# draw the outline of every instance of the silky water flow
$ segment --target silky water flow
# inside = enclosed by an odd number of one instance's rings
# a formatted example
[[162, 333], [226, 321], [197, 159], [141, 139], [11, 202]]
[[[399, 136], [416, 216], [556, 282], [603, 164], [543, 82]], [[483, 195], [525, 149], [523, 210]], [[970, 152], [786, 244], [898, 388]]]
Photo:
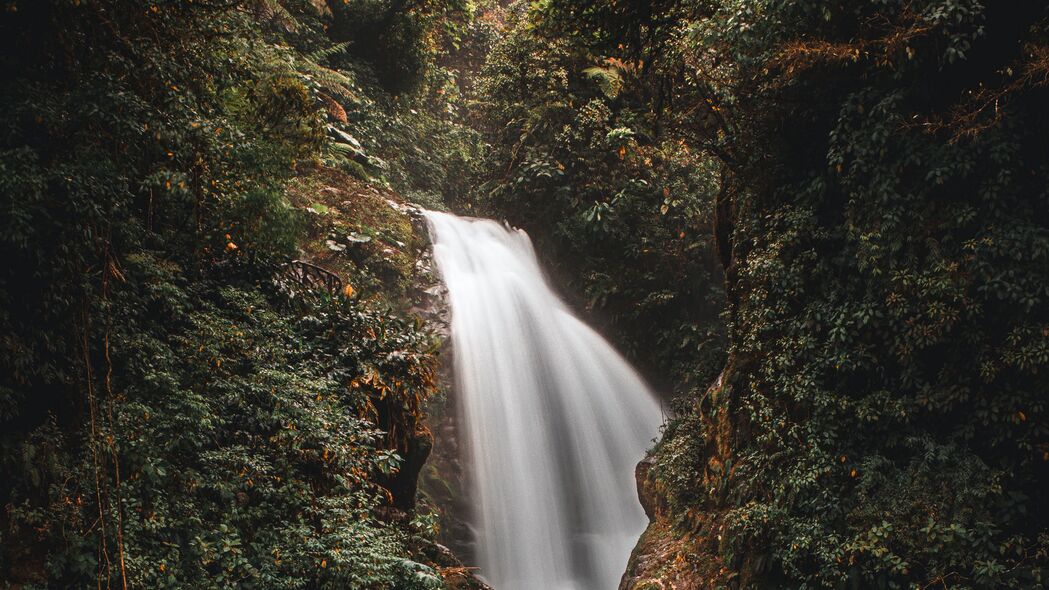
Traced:
[[436, 263], [448, 291], [456, 386], [467, 453], [481, 576], [498, 590], [615, 590], [633, 547], [648, 522], [637, 497], [633, 469], [657, 435], [662, 418], [658, 403], [636, 371], [598, 334], [573, 315], [547, 284], [527, 234], [489, 220], [465, 218], [439, 212], [427, 212]]

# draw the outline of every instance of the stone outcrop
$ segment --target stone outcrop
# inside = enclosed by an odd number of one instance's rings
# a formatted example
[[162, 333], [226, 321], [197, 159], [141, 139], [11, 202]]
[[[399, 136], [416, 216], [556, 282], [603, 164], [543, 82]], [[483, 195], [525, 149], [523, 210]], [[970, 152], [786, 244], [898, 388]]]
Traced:
[[648, 456], [638, 463], [635, 469], [635, 476], [639, 500], [644, 510], [650, 521], [654, 521], [661, 512], [665, 504], [659, 496], [656, 490], [655, 483], [651, 480], [650, 475], [651, 470], [655, 463], [655, 458]]
[[[673, 510], [654, 473], [658, 458], [658, 449], [655, 455], [647, 457], [636, 466], [635, 473], [639, 500], [651, 522], [634, 548], [618, 590], [696, 590], [738, 586], [740, 581], [734, 573], [739, 568], [728, 568], [721, 562], [719, 547], [722, 537], [724, 512], [719, 507], [719, 498], [713, 497], [705, 506], [709, 511], [705, 512], [695, 509], [683, 513]], [[735, 434], [736, 425], [730, 417], [734, 414], [727, 410], [718, 413], [718, 419], [704, 423], [704, 427], [712, 434], [703, 451], [705, 462], [695, 485], [701, 489], [711, 489], [722, 478], [726, 458], [731, 456], [730, 442]], [[732, 394], [733, 359], [730, 359], [725, 368], [703, 397], [701, 403], [728, 404]]]

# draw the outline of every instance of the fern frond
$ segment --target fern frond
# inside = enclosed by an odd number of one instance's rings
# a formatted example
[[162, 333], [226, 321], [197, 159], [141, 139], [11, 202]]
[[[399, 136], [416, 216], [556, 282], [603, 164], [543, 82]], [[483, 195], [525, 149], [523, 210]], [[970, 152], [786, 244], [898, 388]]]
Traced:
[[300, 24], [298, 21], [283, 5], [279, 0], [255, 0], [255, 11], [261, 20], [275, 22], [289, 32], [293, 32], [299, 30]]
[[615, 67], [606, 67], [594, 66], [583, 69], [583, 73], [597, 82], [603, 93], [612, 98], [618, 95], [624, 84], [624, 80], [621, 71]]
[[347, 114], [344, 108], [335, 100], [330, 96], [322, 92], [317, 91], [317, 94], [330, 116], [334, 119], [344, 124], [348, 122]]
[[306, 60], [317, 64], [329, 58], [344, 52], [349, 47], [352, 42], [341, 42], [305, 55]]
[[331, 141], [327, 143], [327, 145], [332, 154], [348, 158], [359, 154], [360, 152], [349, 145], [344, 143]]
[[350, 89], [355, 83], [349, 76], [339, 71], [325, 67], [311, 61], [303, 61], [300, 65], [300, 71], [305, 78], [331, 93], [346, 99], [356, 101], [358, 96]]

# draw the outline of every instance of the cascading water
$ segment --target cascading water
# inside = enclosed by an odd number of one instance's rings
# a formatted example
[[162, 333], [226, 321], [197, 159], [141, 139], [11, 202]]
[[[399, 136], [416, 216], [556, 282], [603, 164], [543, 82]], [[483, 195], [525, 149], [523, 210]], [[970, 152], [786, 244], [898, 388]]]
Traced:
[[491, 220], [468, 219], [437, 212], [427, 212], [437, 266], [449, 291], [456, 381], [468, 450], [473, 499], [477, 505], [475, 523], [479, 532], [479, 563], [483, 577], [499, 590], [615, 590], [632, 548], [648, 523], [636, 495], [633, 469], [657, 433], [662, 418], [658, 404], [636, 372], [599, 335], [571, 314], [546, 283], [527, 234], [520, 230], [509, 230]]

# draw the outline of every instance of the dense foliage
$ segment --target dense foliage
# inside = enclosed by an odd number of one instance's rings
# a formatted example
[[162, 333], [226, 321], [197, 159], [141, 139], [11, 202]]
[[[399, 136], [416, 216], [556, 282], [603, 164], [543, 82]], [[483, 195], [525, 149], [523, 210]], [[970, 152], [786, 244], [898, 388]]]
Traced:
[[724, 556], [748, 560], [750, 567], [809, 582], [956, 587], [1041, 586], [1049, 542], [1043, 491], [1049, 481], [1049, 420], [1046, 415], [1049, 272], [1049, 206], [1046, 137], [1046, 9], [949, 0], [869, 6], [865, 3], [725, 6], [695, 30], [703, 46], [716, 48], [735, 83], [721, 90], [737, 124], [729, 147], [740, 188], [733, 200], [732, 231], [733, 362], [709, 410], [737, 412], [729, 455], [721, 457], [721, 490], [701, 502], [727, 510]]
[[[953, 0], [864, 2], [746, 1], [607, 3], [550, 0], [524, 9], [485, 67], [493, 158], [491, 203], [529, 227], [581, 278], [575, 287], [610, 305], [628, 343], [682, 380], [690, 360], [711, 389], [686, 392], [656, 454], [654, 479], [695, 552], [676, 558], [695, 569], [693, 583], [720, 585], [985, 588], [1040, 586], [1049, 550], [1043, 489], [1049, 481], [1049, 422], [1046, 417], [1049, 259], [1046, 133], [1047, 16], [1043, 5]], [[703, 261], [715, 253], [727, 277], [729, 358], [718, 380], [712, 379], [706, 337], [691, 338], [677, 354], [658, 344], [657, 336], [717, 333], [703, 305], [719, 300]]]
[[[375, 117], [374, 103], [395, 101], [371, 81], [382, 78], [380, 65], [352, 55], [324, 30], [343, 15], [322, 2], [94, 1], [4, 2], [0, 62], [4, 83], [0, 95], [0, 258], [0, 466], [0, 581], [19, 587], [433, 587], [442, 584], [435, 570], [418, 562], [424, 530], [388, 507], [413, 503], [390, 495], [400, 487], [398, 468], [418, 429], [422, 401], [435, 390], [432, 343], [419, 326], [375, 300], [343, 295], [289, 299], [276, 284], [280, 266], [310, 238], [303, 212], [285, 199], [286, 183], [323, 165], [346, 169], [380, 185], [404, 170], [370, 154], [382, 125], [350, 127], [355, 118]], [[433, 66], [437, 12], [426, 5], [384, 7], [413, 22], [420, 35], [403, 40], [402, 53], [427, 57], [412, 86], [423, 85]]]
[[719, 273], [715, 262], [709, 211], [721, 184], [717, 168], [710, 156], [694, 151], [683, 138], [667, 129], [669, 121], [657, 93], [664, 82], [651, 63], [609, 42], [590, 45], [571, 39], [572, 30], [589, 30], [578, 22], [562, 23], [554, 18], [561, 13], [516, 5], [508, 13], [507, 31], [486, 61], [478, 81], [478, 108], [490, 149], [486, 157], [487, 175], [471, 205], [507, 217], [511, 222], [527, 229], [542, 251], [559, 266], [553, 270], [577, 303], [605, 322], [629, 355], [648, 365], [648, 375], [665, 383], [710, 380], [722, 361], [723, 333], [719, 316], [723, 303]]
[[398, 466], [397, 448], [377, 426], [377, 402], [390, 390], [419, 396], [432, 388], [433, 367], [422, 336], [391, 315], [361, 309], [355, 301], [319, 304], [311, 312], [289, 315], [280, 300], [246, 280], [189, 279], [178, 266], [143, 252], [128, 256], [98, 313], [101, 348], [85, 361], [87, 400], [88, 427], [81, 431], [52, 414], [5, 457], [5, 472], [25, 474], [9, 483], [5, 541], [10, 549], [6, 571], [22, 582], [48, 580], [48, 586], [79, 586], [99, 574], [103, 582], [145, 587], [311, 587], [436, 586], [436, 573], [408, 559], [410, 534], [379, 524], [371, 511], [390, 493], [374, 483]]
[[[661, 388], [677, 393], [674, 416], [654, 453], [650, 482], [662, 498], [656, 531], [672, 549], [646, 577], [686, 571], [693, 586], [994, 588], [1041, 587], [1049, 551], [1045, 490], [1049, 484], [1049, 144], [1049, 13], [1043, 4], [961, 0], [709, 0], [488, 2], [408, 0], [177, 0], [4, 0], [0, 20], [0, 361], [0, 580], [23, 587], [439, 587], [441, 577], [420, 557], [432, 524], [400, 512], [412, 499], [392, 497], [434, 379], [433, 349], [422, 329], [386, 304], [406, 302], [418, 244], [411, 222], [387, 201], [399, 199], [501, 217], [529, 231], [571, 303], [591, 314]], [[281, 263], [298, 256], [326, 257], [350, 282], [343, 294], [292, 299], [279, 285]]]

